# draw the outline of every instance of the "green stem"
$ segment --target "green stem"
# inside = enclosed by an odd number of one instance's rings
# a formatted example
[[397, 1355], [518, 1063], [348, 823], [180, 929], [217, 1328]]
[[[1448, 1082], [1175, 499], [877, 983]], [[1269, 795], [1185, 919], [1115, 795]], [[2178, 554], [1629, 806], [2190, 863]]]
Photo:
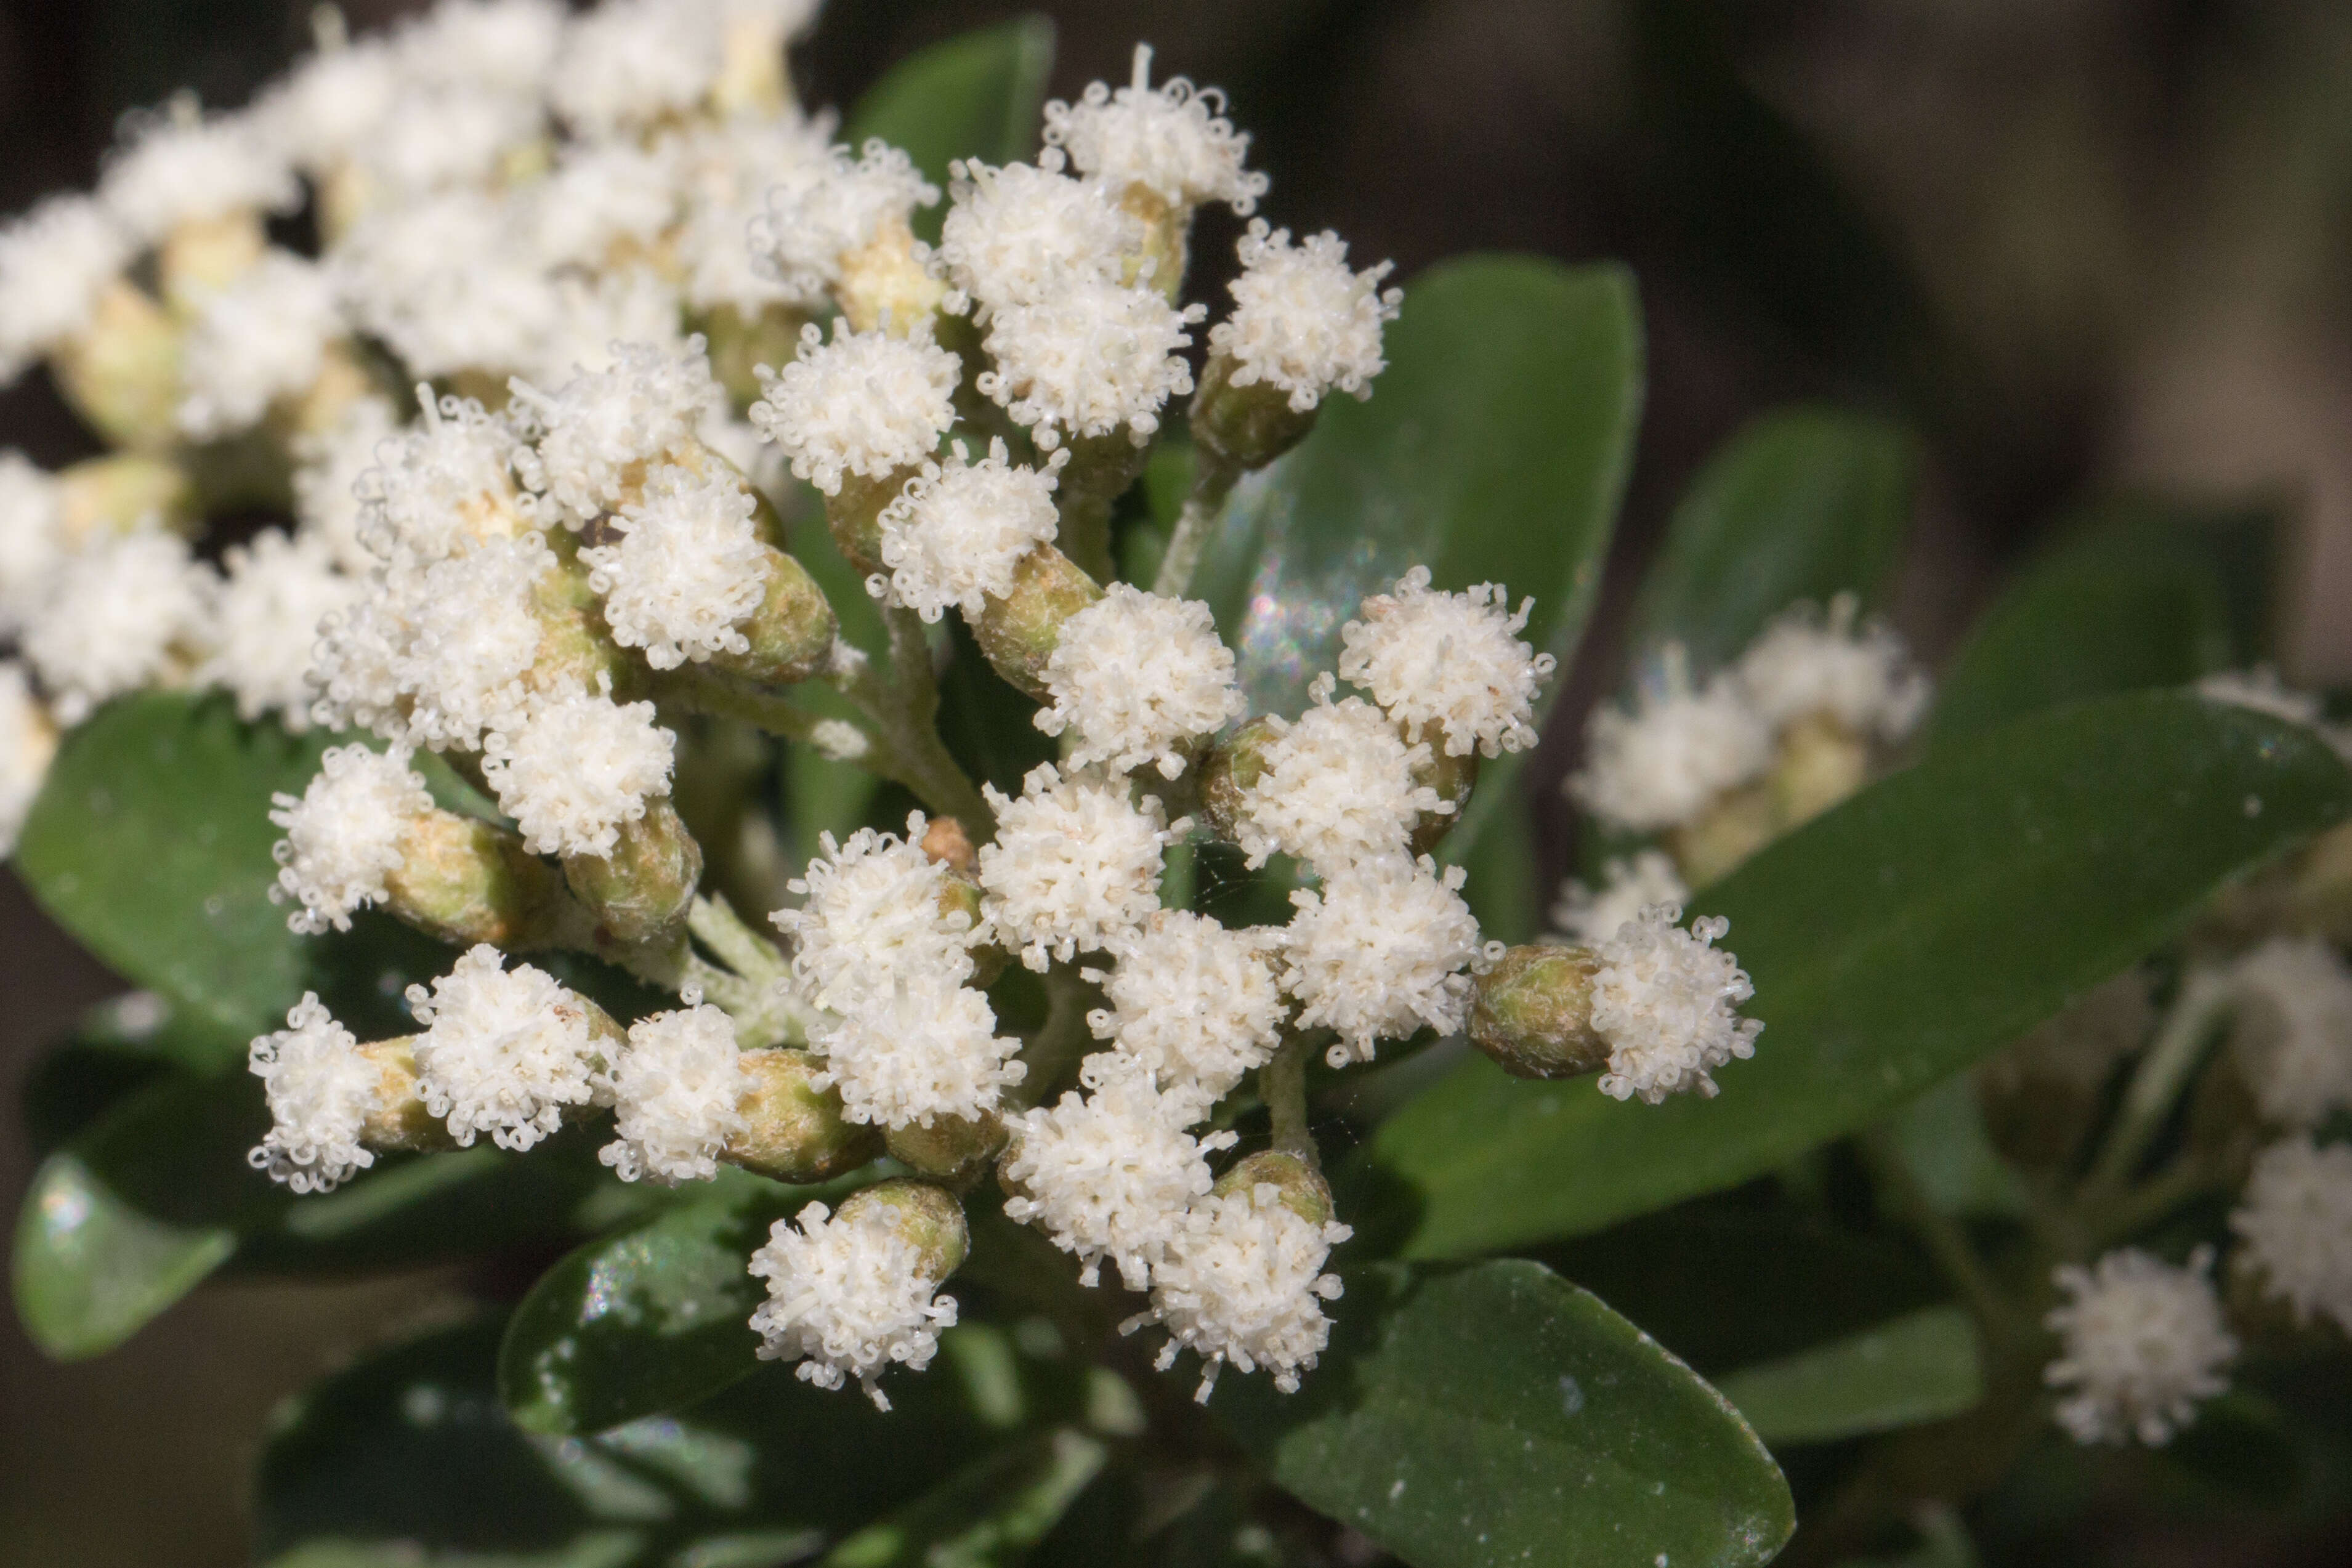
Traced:
[[2179, 994], [2130, 1080], [2114, 1124], [2084, 1186], [2081, 1196], [2086, 1205], [2095, 1206], [2122, 1194], [2179, 1100], [2202, 1063], [2215, 1026], [2231, 1003], [2230, 988], [2210, 971], [2192, 970], [2184, 976]]
[[1306, 1071], [1311, 1046], [1306, 1037], [1293, 1037], [1286, 1039], [1259, 1073], [1258, 1089], [1270, 1115], [1273, 1148], [1299, 1157], [1312, 1169], [1320, 1169], [1318, 1151], [1308, 1130], [1306, 1089]]
[[723, 896], [696, 897], [689, 908], [687, 923], [690, 933], [702, 942], [724, 963], [744, 978], [766, 984], [784, 979], [788, 973], [788, 964], [774, 944], [741, 920]]
[[1154, 594], [1179, 598], [1185, 596], [1226, 498], [1240, 476], [1238, 468], [1214, 459], [1196, 447], [1196, 464], [1192, 489], [1181, 509], [1152, 584]]
[[1085, 981], [1075, 965], [1055, 963], [1044, 976], [1049, 1009], [1045, 1022], [1028, 1041], [1021, 1056], [1027, 1070], [1016, 1092], [1024, 1104], [1032, 1106], [1043, 1103], [1067, 1082], [1075, 1067], [1095, 1042], [1087, 1016], [1101, 998], [1096, 988]]
[[[863, 653], [845, 643], [836, 645], [832, 678], [836, 687], [857, 706], [874, 730], [875, 750], [861, 762], [870, 770], [906, 785], [936, 814], [959, 818], [976, 843], [994, 836], [995, 817], [981, 793], [944, 745], [932, 721], [938, 704], [925, 654], [922, 659], [894, 658], [895, 671], [887, 679]], [[892, 638], [895, 647], [902, 637], [894, 625]], [[908, 707], [909, 700], [924, 707], [919, 714]], [[920, 664], [919, 676], [908, 667]]]
[[1919, 1237], [1934, 1262], [1960, 1294], [1989, 1342], [2010, 1342], [2024, 1329], [2017, 1310], [1999, 1288], [1960, 1226], [1935, 1206], [1895, 1146], [1882, 1129], [1871, 1129], [1857, 1141], [1864, 1161], [1895, 1211]]
[[2084, 1250], [2093, 1255], [2125, 1240], [2163, 1218], [2185, 1204], [2208, 1192], [2221, 1190], [2224, 1184], [2200, 1163], [2191, 1159], [2176, 1165], [2126, 1193], [2111, 1206], [2090, 1217], [2088, 1229], [2092, 1245]]

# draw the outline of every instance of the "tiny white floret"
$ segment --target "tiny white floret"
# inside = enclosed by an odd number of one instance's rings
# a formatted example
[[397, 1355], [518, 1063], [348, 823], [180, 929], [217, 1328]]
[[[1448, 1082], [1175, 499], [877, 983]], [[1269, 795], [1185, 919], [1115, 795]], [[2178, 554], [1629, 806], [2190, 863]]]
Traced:
[[1751, 704], [1767, 722], [1778, 728], [1808, 715], [1827, 714], [1850, 732], [1894, 743], [1910, 733], [1925, 710], [1931, 692], [1926, 676], [1912, 666], [1901, 639], [1883, 623], [1857, 624], [1858, 600], [1849, 593], [1832, 599], [1825, 622], [1815, 606], [1802, 604], [1777, 616], [1742, 654], [1736, 671]]
[[1227, 929], [1212, 918], [1186, 910], [1153, 911], [1141, 930], [1116, 943], [1116, 964], [1107, 972], [1087, 972], [1103, 986], [1108, 1006], [1087, 1015], [1091, 1030], [1151, 1071], [1164, 1093], [1189, 1085], [1212, 1103], [1236, 1086], [1244, 1074], [1272, 1059], [1288, 1009], [1279, 981], [1281, 932], [1264, 928]]
[[1425, 1026], [1442, 1035], [1459, 1031], [1467, 1022], [1473, 987], [1470, 971], [1500, 955], [1500, 944], [1482, 944], [1477, 922], [1458, 892], [1467, 875], [1460, 866], [1440, 869], [1427, 855], [1416, 862], [1397, 855], [1358, 863], [1330, 876], [1320, 890], [1297, 889], [1290, 896], [1297, 911], [1288, 927], [1284, 985], [1299, 1000], [1298, 1027], [1327, 1026], [1343, 1037], [1326, 1055], [1332, 1066], [1373, 1060], [1378, 1039], [1403, 1038]]
[[2267, 1294], [2286, 1300], [2299, 1322], [2307, 1323], [2315, 1313], [2329, 1318], [2346, 1333], [2352, 1333], [2352, 1144], [2315, 1145], [2309, 1137], [2296, 1137], [2265, 1149], [2255, 1160], [2241, 1206], [2230, 1217], [2230, 1226], [2244, 1244], [2241, 1262], [2260, 1279]]
[[879, 1410], [890, 1408], [877, 1384], [878, 1374], [893, 1363], [921, 1371], [936, 1354], [939, 1331], [957, 1321], [954, 1298], [937, 1294], [918, 1245], [903, 1234], [891, 1208], [878, 1204], [836, 1216], [823, 1203], [811, 1203], [794, 1221], [774, 1221], [767, 1243], [752, 1254], [748, 1271], [768, 1281], [769, 1299], [751, 1314], [750, 1326], [761, 1337], [761, 1358], [799, 1363], [795, 1375], [820, 1387], [837, 1389], [854, 1375]]
[[599, 1160], [625, 1182], [647, 1178], [673, 1186], [682, 1181], [712, 1179], [727, 1140], [745, 1124], [738, 1103], [749, 1085], [731, 1018], [716, 1006], [695, 1005], [641, 1019], [628, 1028], [628, 1044], [612, 1068], [611, 1081], [615, 1115], [615, 1139], [599, 1151]]
[[612, 854], [622, 826], [644, 817], [650, 799], [667, 793], [677, 737], [657, 722], [650, 701], [619, 704], [601, 693], [582, 693], [541, 705], [514, 733], [494, 732], [487, 742], [482, 772], [530, 847], [537, 853], [599, 857]]
[[1124, 781], [1074, 774], [1066, 778], [1053, 764], [1041, 764], [1024, 778], [1023, 795], [1010, 798], [986, 785], [983, 793], [999, 817], [998, 837], [978, 851], [979, 879], [985, 895], [984, 912], [1001, 941], [1020, 950], [1027, 967], [1043, 973], [1052, 959], [1068, 960], [1137, 930], [1157, 907], [1165, 847], [1189, 827], [1189, 820], [1167, 826], [1156, 796], [1132, 800]]
[[2212, 1248], [2199, 1247], [2183, 1269], [2133, 1247], [2108, 1252], [2090, 1269], [2070, 1265], [2058, 1268], [2053, 1278], [2071, 1300], [2048, 1314], [2046, 1325], [2062, 1336], [2061, 1355], [2044, 1369], [2045, 1384], [2071, 1393], [2055, 1407], [2055, 1419], [2080, 1444], [2136, 1442], [2161, 1447], [2195, 1418], [2195, 1405], [2227, 1389], [2226, 1369], [2238, 1354], [2238, 1342], [2227, 1331], [2210, 1276]]
[[1430, 569], [1415, 565], [1397, 583], [1392, 592], [1365, 598], [1359, 618], [1342, 626], [1343, 648], [1337, 666], [1339, 678], [1367, 691], [1414, 742], [1428, 736], [1447, 756], [1467, 756], [1475, 751], [1489, 758], [1535, 744], [1534, 705], [1557, 660], [1518, 640], [1534, 605], [1531, 597], [1512, 613], [1500, 584], [1480, 584], [1460, 594], [1432, 592]]
[[1088, 85], [1076, 104], [1055, 100], [1045, 106], [1044, 141], [1065, 151], [1076, 169], [1117, 187], [1139, 185], [1170, 206], [1183, 209], [1212, 201], [1227, 202], [1237, 215], [1247, 216], [1268, 186], [1265, 174], [1244, 170], [1249, 137], [1223, 118], [1223, 94], [1217, 89], [1198, 89], [1183, 77], [1171, 78], [1157, 88], [1150, 86], [1150, 47], [1139, 44], [1135, 49], [1130, 83], [1115, 90], [1099, 81]]
[[1013, 585], [1015, 566], [1036, 546], [1055, 540], [1059, 518], [1052, 499], [1059, 460], [1038, 468], [1013, 465], [1004, 443], [997, 438], [981, 462], [970, 462], [962, 443], [956, 443], [946, 464], [929, 463], [878, 516], [881, 555], [889, 574], [870, 579], [868, 590], [936, 622], [951, 605], [971, 617], [981, 614], [989, 597], [1004, 595]]
[[1718, 1092], [1710, 1069], [1751, 1057], [1763, 1024], [1738, 1016], [1736, 1008], [1753, 995], [1753, 985], [1733, 954], [1711, 945], [1729, 931], [1723, 917], [1702, 918], [1683, 931], [1679, 905], [1664, 903], [1645, 909], [1592, 948], [1601, 966], [1592, 978], [1591, 1026], [1610, 1045], [1608, 1068], [1598, 1079], [1601, 1091], [1620, 1100], [1637, 1096], [1654, 1106], [1671, 1093], [1691, 1091], [1709, 1099]]
[[1314, 1368], [1331, 1328], [1323, 1303], [1340, 1298], [1344, 1287], [1337, 1275], [1323, 1272], [1331, 1247], [1353, 1235], [1344, 1224], [1311, 1222], [1285, 1204], [1276, 1184], [1261, 1182], [1250, 1189], [1201, 1198], [1170, 1236], [1154, 1270], [1151, 1310], [1120, 1325], [1125, 1333], [1156, 1321], [1171, 1335], [1155, 1362], [1162, 1372], [1171, 1366], [1181, 1350], [1201, 1355], [1205, 1365], [1194, 1398], [1206, 1404], [1223, 1364], [1245, 1373], [1268, 1370], [1278, 1392], [1297, 1393], [1302, 1372]]
[[1682, 826], [1695, 819], [1723, 795], [1762, 774], [1772, 758], [1772, 731], [1735, 679], [1720, 675], [1700, 689], [1692, 687], [1683, 647], [1670, 644], [1632, 711], [1611, 703], [1595, 708], [1587, 725], [1585, 768], [1569, 781], [1568, 793], [1606, 824], [1627, 831], [1645, 832]]
[[1564, 883], [1551, 912], [1552, 923], [1571, 941], [1588, 947], [1596, 946], [1617, 934], [1621, 928], [1653, 905], [1685, 903], [1691, 894], [1670, 857], [1655, 849], [1644, 849], [1628, 860], [1612, 857], [1604, 866], [1604, 884], [1597, 890], [1572, 878]]
[[355, 743], [324, 751], [320, 770], [300, 796], [275, 794], [269, 820], [286, 832], [273, 852], [279, 867], [272, 899], [299, 904], [288, 921], [292, 930], [306, 933], [349, 929], [351, 914], [386, 897], [386, 877], [404, 864], [402, 841], [415, 822], [434, 808], [421, 774], [413, 770], [411, 749], [397, 745], [382, 753]]
[[355, 1037], [331, 1016], [314, 993], [306, 993], [287, 1015], [287, 1028], [254, 1038], [248, 1051], [249, 1070], [262, 1080], [273, 1123], [261, 1142], [248, 1152], [248, 1163], [299, 1194], [327, 1193], [374, 1162], [373, 1153], [359, 1142], [363, 1123], [383, 1107], [383, 1069], [360, 1053]]
[[1066, 761], [1076, 767], [1099, 763], [1120, 773], [1150, 764], [1171, 781], [1181, 773], [1199, 742], [1245, 712], [1247, 704], [1235, 681], [1235, 658], [1221, 638], [1206, 604], [1169, 598], [1114, 582], [1098, 600], [1064, 621], [1045, 673], [1052, 705], [1039, 710], [1033, 721], [1049, 736], [1075, 731]]
[[830, 343], [813, 322], [803, 329], [795, 360], [762, 380], [763, 399], [750, 408], [749, 420], [789, 458], [793, 474], [829, 495], [838, 494], [846, 475], [876, 480], [928, 460], [956, 417], [952, 398], [961, 372], [957, 355], [932, 343], [927, 335], [902, 336], [880, 331], [847, 332], [837, 318]]
[[526, 963], [501, 973], [502, 953], [487, 943], [461, 954], [448, 973], [406, 991], [410, 1010], [425, 1028], [413, 1047], [421, 1092], [429, 1113], [445, 1121], [460, 1147], [468, 1147], [485, 1131], [501, 1147], [524, 1152], [559, 1129], [564, 1110], [594, 1102], [604, 1089], [608, 1043], [593, 1028], [588, 1006], [545, 973]]
[[617, 644], [642, 649], [650, 667], [665, 670], [724, 653], [743, 654], [751, 645], [736, 626], [759, 608], [767, 588], [769, 565], [754, 523], [755, 497], [731, 471], [714, 464], [704, 474], [666, 464], [648, 472], [638, 498], [623, 506], [614, 525], [623, 531], [615, 543], [581, 551], [592, 589], [603, 595], [605, 621]]
[[1242, 387], [1263, 384], [1285, 393], [1292, 411], [1304, 414], [1333, 389], [1368, 399], [1372, 380], [1386, 365], [1382, 354], [1383, 325], [1398, 316], [1403, 291], [1380, 288], [1391, 268], [1386, 261], [1359, 273], [1348, 268], [1345, 243], [1329, 231], [1309, 237], [1294, 248], [1287, 230], [1270, 230], [1264, 219], [1255, 219], [1238, 244], [1244, 271], [1229, 285], [1236, 305], [1228, 319], [1210, 329], [1210, 349], [1231, 363], [1230, 384]]

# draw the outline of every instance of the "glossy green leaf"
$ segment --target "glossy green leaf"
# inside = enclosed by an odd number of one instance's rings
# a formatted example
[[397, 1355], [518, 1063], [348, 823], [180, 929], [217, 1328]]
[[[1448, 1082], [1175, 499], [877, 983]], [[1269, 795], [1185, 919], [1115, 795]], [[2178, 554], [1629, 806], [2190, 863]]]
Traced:
[[[859, 100], [848, 116], [844, 137], [853, 147], [877, 136], [907, 152], [926, 177], [944, 189], [951, 160], [974, 157], [993, 164], [1032, 157], [1040, 142], [1040, 112], [1055, 54], [1055, 25], [1044, 16], [1027, 16], [952, 37], [918, 52], [896, 65]], [[920, 237], [936, 240], [943, 207], [917, 213], [916, 228]]]
[[1297, 1395], [1282, 1396], [1261, 1376], [1225, 1375], [1212, 1405], [1286, 1489], [1421, 1568], [1477, 1568], [1502, 1563], [1581, 1568], [1653, 1568], [1660, 1557], [1686, 1568], [1768, 1563], [1794, 1529], [1792, 1500], [1777, 1467], [1733, 1408], [1682, 1363], [1597, 1299], [1530, 1261], [1496, 1261], [1461, 1268], [1383, 1266], [1352, 1275], [1334, 1314], [1333, 1343]]
[[1670, 640], [1684, 644], [1696, 669], [1708, 670], [1733, 659], [1776, 614], [1801, 601], [1824, 606], [1840, 593], [1853, 593], [1867, 605], [1877, 602], [1897, 562], [1909, 522], [1916, 460], [1916, 443], [1892, 422], [1826, 406], [1801, 405], [1769, 412], [1739, 430], [1701, 469], [1677, 508], [1636, 602], [1628, 644], [1635, 668]]
[[1457, 1256], [1579, 1233], [1747, 1179], [1817, 1143], [1867, 1123], [2012, 1038], [2177, 933], [2221, 884], [2260, 867], [2352, 812], [2352, 776], [2313, 733], [2262, 715], [2164, 692], [2119, 698], [2040, 713], [1967, 743], [1943, 748], [1773, 845], [1699, 898], [1697, 912], [1728, 917], [1728, 941], [1757, 985], [1747, 1012], [1767, 1024], [1754, 1060], [1721, 1069], [1719, 1099], [1679, 1098], [1659, 1108], [1609, 1100], [1589, 1080], [1527, 1083], [1474, 1058], [1380, 1128], [1369, 1152], [1419, 1204], [1409, 1256]]
[[1884, 1129], [1928, 1203], [1943, 1214], [2021, 1216], [2032, 1201], [2024, 1181], [1992, 1145], [1972, 1078], [1961, 1075], [1946, 1080], [1895, 1112]]
[[1043, 1539], [1106, 1463], [1109, 1449], [1098, 1439], [1073, 1428], [1060, 1427], [1028, 1437], [955, 1475], [914, 1503], [845, 1541], [824, 1559], [824, 1568], [1009, 1568]]
[[2271, 530], [2263, 514], [2189, 512], [2146, 504], [2118, 503], [2084, 517], [2025, 569], [1985, 615], [1942, 679], [1933, 719], [1933, 738], [1940, 744], [2054, 704], [2137, 689], [2185, 684], [2216, 669], [2253, 664], [2266, 656]]
[[1719, 1378], [1717, 1386], [1767, 1443], [1778, 1446], [1824, 1442], [1955, 1416], [1975, 1406], [1983, 1395], [1983, 1376], [1977, 1331], [1967, 1313], [1956, 1306], [1925, 1309], [1853, 1336]]

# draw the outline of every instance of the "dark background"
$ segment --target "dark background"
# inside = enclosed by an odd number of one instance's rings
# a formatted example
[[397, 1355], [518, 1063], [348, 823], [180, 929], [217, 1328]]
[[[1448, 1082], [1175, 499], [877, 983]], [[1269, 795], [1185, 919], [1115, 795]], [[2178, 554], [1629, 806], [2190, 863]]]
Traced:
[[[1650, 385], [1634, 479], [1595, 647], [1695, 464], [1752, 412], [1793, 397], [1825, 396], [1901, 416], [1925, 438], [1928, 471], [1896, 616], [1929, 657], [1948, 648], [1998, 574], [2074, 501], [2123, 489], [2280, 503], [2296, 517], [2280, 645], [2291, 675], [2314, 685], [2352, 677], [2352, 8], [2336, 0], [1258, 0], [1020, 5], [987, 0], [835, 0], [795, 63], [807, 102], [846, 104], [891, 61], [934, 38], [1025, 9], [1061, 24], [1055, 94], [1124, 77], [1134, 40], [1157, 45], [1160, 70], [1223, 86], [1274, 186], [1265, 211], [1294, 229], [1338, 228], [1360, 264], [1392, 257], [1402, 277], [1452, 251], [1500, 247], [1633, 263], [1645, 305]], [[242, 1561], [241, 1478], [270, 1405], [352, 1349], [433, 1308], [446, 1281], [432, 1276], [357, 1287], [212, 1287], [109, 1358], [68, 1368], [44, 1363], [0, 1312], [0, 1561], [196, 1567]], [[90, 179], [117, 115], [190, 84], [213, 104], [238, 103], [302, 44], [303, 0], [17, 0], [0, 7], [0, 212]], [[0, 879], [0, 1092], [11, 1106], [29, 1055], [114, 982], [37, 916], [12, 879]], [[0, 395], [0, 439], [54, 467], [87, 448], [37, 375]], [[2262, 1561], [2263, 1545], [2188, 1531], [2131, 1555], [2144, 1563]], [[12, 1116], [0, 1116], [0, 1215], [14, 1215], [30, 1168]], [[1557, 773], [1578, 710], [1612, 671], [1580, 663], [1547, 756]], [[355, 32], [412, 7], [392, 0], [347, 5]], [[1203, 222], [1204, 247], [1231, 238], [1218, 217]]]

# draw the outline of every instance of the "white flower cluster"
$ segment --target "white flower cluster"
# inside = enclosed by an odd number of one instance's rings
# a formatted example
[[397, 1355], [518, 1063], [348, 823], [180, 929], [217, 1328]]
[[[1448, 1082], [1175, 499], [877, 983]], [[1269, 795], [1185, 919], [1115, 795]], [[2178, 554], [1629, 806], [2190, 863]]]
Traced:
[[2352, 968], [2334, 947], [2317, 937], [2274, 936], [2235, 961], [2223, 976], [2236, 1010], [2231, 1047], [2263, 1115], [2273, 1121], [2293, 1128], [2312, 1128], [2339, 1109], [2352, 1108]]
[[249, 1069], [262, 1080], [273, 1126], [250, 1153], [248, 1162], [299, 1194], [325, 1193], [373, 1163], [373, 1153], [359, 1142], [362, 1126], [383, 1104], [382, 1068], [361, 1054], [354, 1036], [333, 1019], [313, 993], [307, 993], [288, 1014], [286, 1029], [257, 1037], [249, 1048]]
[[919, 1252], [887, 1207], [877, 1205], [835, 1216], [824, 1203], [812, 1203], [793, 1222], [776, 1221], [768, 1242], [752, 1255], [749, 1272], [768, 1280], [769, 1299], [751, 1313], [751, 1327], [761, 1336], [761, 1356], [798, 1362], [795, 1375], [818, 1386], [837, 1389], [855, 1375], [880, 1410], [891, 1407], [876, 1382], [881, 1370], [894, 1363], [919, 1372], [936, 1354], [939, 1331], [958, 1320], [953, 1298], [938, 1294]]
[[1370, 380], [1383, 369], [1382, 324], [1396, 318], [1402, 300], [1402, 289], [1379, 288], [1391, 268], [1386, 262], [1358, 274], [1348, 269], [1345, 243], [1328, 230], [1293, 247], [1287, 230], [1270, 230], [1264, 219], [1255, 219], [1239, 244], [1243, 270], [1229, 287], [1237, 303], [1230, 318], [1211, 330], [1209, 347], [1234, 365], [1229, 381], [1237, 387], [1263, 384], [1285, 393], [1290, 407], [1300, 414], [1315, 408], [1328, 389], [1369, 398]]
[[2226, 1370], [2237, 1356], [2239, 1345], [2224, 1326], [2221, 1304], [2210, 1277], [2212, 1249], [2200, 1247], [2184, 1269], [2130, 1247], [2108, 1253], [2091, 1270], [2070, 1265], [2056, 1269], [2055, 1280], [2070, 1300], [2048, 1314], [2047, 1326], [2062, 1337], [2061, 1355], [2045, 1368], [2044, 1382], [2068, 1393], [2056, 1408], [2056, 1419], [2081, 1444], [2126, 1442], [2161, 1446], [2194, 1419], [2196, 1404], [2227, 1389]]
[[2268, 1293], [2286, 1300], [2301, 1323], [2316, 1315], [2332, 1320], [2344, 1332], [2352, 1333], [2352, 1144], [2315, 1145], [2309, 1137], [2296, 1137], [2273, 1145], [2256, 1157], [2241, 1205], [2229, 1219], [2242, 1246], [2241, 1262], [2260, 1279]]
[[738, 1105], [748, 1086], [732, 1019], [718, 1007], [696, 1004], [690, 996], [686, 1009], [654, 1015], [629, 1026], [626, 1045], [610, 1071], [610, 1089], [615, 1110], [615, 1140], [599, 1152], [599, 1160], [626, 1182], [647, 1177], [673, 1185], [684, 1180], [709, 1180], [716, 1174], [717, 1156], [745, 1121]]
[[289, 921], [294, 930], [307, 933], [349, 929], [352, 913], [385, 898], [387, 876], [404, 864], [403, 840], [413, 823], [433, 807], [423, 776], [411, 768], [411, 749], [396, 744], [383, 753], [355, 744], [324, 751], [320, 769], [300, 797], [275, 795], [269, 819], [287, 833], [275, 848], [279, 869], [272, 898], [301, 905]]
[[610, 1100], [608, 1042], [598, 1036], [588, 1005], [543, 972], [526, 963], [506, 971], [499, 950], [482, 943], [460, 956], [447, 974], [407, 990], [408, 1007], [425, 1029], [413, 1043], [422, 1100], [431, 1115], [446, 1121], [449, 1133], [462, 1148], [486, 1131], [499, 1147], [525, 1151], [558, 1130], [565, 1109]]
[[1735, 1008], [1753, 995], [1753, 986], [1732, 955], [1711, 945], [1728, 932], [1728, 921], [1721, 917], [1702, 918], [1684, 931], [1678, 904], [1647, 907], [1593, 949], [1601, 965], [1592, 981], [1591, 1026], [1611, 1047], [1607, 1070], [1598, 1079], [1602, 1091], [1620, 1100], [1637, 1096], [1654, 1105], [1672, 1092], [1694, 1091], [1711, 1099], [1717, 1091], [1710, 1069], [1751, 1057], [1762, 1023], [1738, 1017]]

